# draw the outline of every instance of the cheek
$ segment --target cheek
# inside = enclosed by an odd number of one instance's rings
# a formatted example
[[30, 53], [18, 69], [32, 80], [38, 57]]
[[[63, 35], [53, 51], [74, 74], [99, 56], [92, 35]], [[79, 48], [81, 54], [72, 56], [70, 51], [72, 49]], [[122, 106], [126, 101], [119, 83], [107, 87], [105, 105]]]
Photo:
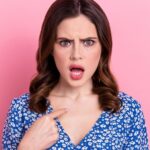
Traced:
[[54, 46], [53, 56], [54, 56], [55, 63], [59, 63], [57, 64], [64, 62], [66, 58], [66, 52], [62, 49], [56, 44]]
[[89, 71], [90, 76], [92, 76], [96, 70], [98, 66], [100, 58], [101, 53], [100, 52], [100, 51], [93, 53], [88, 56], [89, 60], [88, 58], [87, 64], [87, 68], [90, 68], [88, 69]]
[[101, 55], [100, 51], [96, 51], [98, 52], [95, 52], [89, 55], [89, 59], [91, 63], [91, 64], [95, 65], [98, 64], [98, 63], [100, 59], [100, 55]]
[[64, 65], [61, 64], [65, 64], [66, 58], [66, 56], [62, 53], [58, 52], [60, 53], [57, 52], [54, 52], [54, 56], [53, 54], [55, 62], [55, 63], [57, 67], [57, 68], [60, 72], [61, 68], [63, 68]]

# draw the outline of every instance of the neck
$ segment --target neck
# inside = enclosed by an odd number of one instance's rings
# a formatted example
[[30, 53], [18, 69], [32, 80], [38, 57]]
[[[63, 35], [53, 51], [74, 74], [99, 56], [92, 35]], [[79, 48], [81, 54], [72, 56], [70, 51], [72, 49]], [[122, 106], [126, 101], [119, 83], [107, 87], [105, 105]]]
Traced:
[[90, 80], [84, 84], [80, 86], [71, 86], [67, 84], [66, 84], [60, 80], [53, 90], [52, 89], [51, 95], [53, 95], [63, 97], [68, 97], [75, 100], [76, 99], [77, 99], [93, 94], [92, 91], [93, 83], [92, 85], [92, 80]]

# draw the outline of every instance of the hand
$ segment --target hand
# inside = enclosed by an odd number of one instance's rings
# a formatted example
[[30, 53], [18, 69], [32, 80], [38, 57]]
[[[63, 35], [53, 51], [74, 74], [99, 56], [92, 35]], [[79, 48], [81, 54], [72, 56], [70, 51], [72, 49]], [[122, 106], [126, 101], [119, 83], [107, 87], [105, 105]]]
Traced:
[[28, 130], [24, 136], [22, 140], [19, 145], [18, 150], [27, 150], [25, 149], [32, 150], [42, 150], [46, 149], [50, 147], [56, 142], [59, 137], [58, 129], [55, 121], [54, 118], [59, 117], [68, 111], [64, 108], [57, 110], [40, 118], [36, 120], [33, 124]]

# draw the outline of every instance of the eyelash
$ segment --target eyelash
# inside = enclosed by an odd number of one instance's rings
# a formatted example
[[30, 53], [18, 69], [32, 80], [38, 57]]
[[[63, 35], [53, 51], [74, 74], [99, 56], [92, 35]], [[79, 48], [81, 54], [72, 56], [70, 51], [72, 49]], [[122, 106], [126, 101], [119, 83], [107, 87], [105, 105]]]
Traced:
[[[61, 47], [66, 47], [70, 46], [70, 45], [72, 42], [71, 40], [61, 40], [60, 42], [59, 40], [59, 45], [63, 46]], [[83, 42], [83, 44], [87, 47], [92, 46], [96, 43], [94, 42], [96, 41], [89, 39], [81, 41]], [[86, 45], [84, 44], [84, 42], [89, 42], [92, 44]], [[69, 45], [67, 45], [66, 44], [67, 43], [69, 43]], [[65, 43], [65, 44], [66, 45], [62, 44]], [[91, 42], [92, 42], [93, 43], [91, 43]]]
[[65, 45], [67, 44], [64, 45], [61, 43], [69, 43], [67, 42], [71, 43], [71, 41], [67, 40], [61, 40], [60, 42], [59, 40], [59, 45], [63, 46], [61, 47], [69, 47], [67, 46]]

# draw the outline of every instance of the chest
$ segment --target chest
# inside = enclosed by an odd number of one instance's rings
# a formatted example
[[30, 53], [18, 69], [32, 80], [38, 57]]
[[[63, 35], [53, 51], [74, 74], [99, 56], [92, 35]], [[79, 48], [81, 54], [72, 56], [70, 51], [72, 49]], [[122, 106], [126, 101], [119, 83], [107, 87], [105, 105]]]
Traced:
[[[63, 130], [61, 134], [63, 138], [62, 139], [68, 138], [71, 143], [75, 146], [77, 147], [85, 145], [87, 146], [87, 143], [91, 144], [87, 147], [91, 148], [95, 147], [99, 149], [108, 148], [115, 150], [118, 149], [122, 149], [123, 146], [125, 141], [125, 136], [124, 132], [119, 130], [120, 129], [111, 125], [112, 122], [111, 119], [108, 126], [107, 122], [108, 124], [108, 119], [107, 121], [104, 119], [105, 115], [106, 114], [102, 113], [99, 118], [100, 119], [96, 120], [98, 118], [92, 119], [95, 117], [91, 115], [90, 114], [86, 121], [85, 116], [84, 119], [78, 119], [77, 115], [76, 117], [67, 118], [67, 120], [64, 118], [59, 119], [61, 126], [60, 128], [63, 128]], [[69, 120], [69, 124], [68, 122]], [[96, 125], [95, 123], [96, 121]]]
[[75, 145], [79, 144], [82, 139], [90, 132], [99, 118], [99, 117], [101, 113], [100, 111], [95, 111], [95, 112], [87, 114], [88, 113], [78, 113], [80, 112], [73, 113], [71, 112], [65, 115], [60, 118], [59, 119], [61, 125], [64, 130], [71, 140], [71, 142]]
[[[51, 105], [54, 110], [56, 110], [60, 108], [67, 108], [68, 110], [68, 112], [58, 118], [61, 125], [65, 132], [71, 140], [71, 142], [75, 144], [76, 145], [86, 136], [95, 124], [99, 117], [101, 113], [101, 111], [99, 108], [98, 100], [97, 97], [85, 100], [84, 102], [83, 100], [76, 102], [75, 100], [74, 102], [68, 101], [64, 99], [64, 103], [60, 103], [60, 100], [58, 99], [53, 100], [53, 98], [51, 98]], [[90, 100], [92, 99], [92, 101]]]

